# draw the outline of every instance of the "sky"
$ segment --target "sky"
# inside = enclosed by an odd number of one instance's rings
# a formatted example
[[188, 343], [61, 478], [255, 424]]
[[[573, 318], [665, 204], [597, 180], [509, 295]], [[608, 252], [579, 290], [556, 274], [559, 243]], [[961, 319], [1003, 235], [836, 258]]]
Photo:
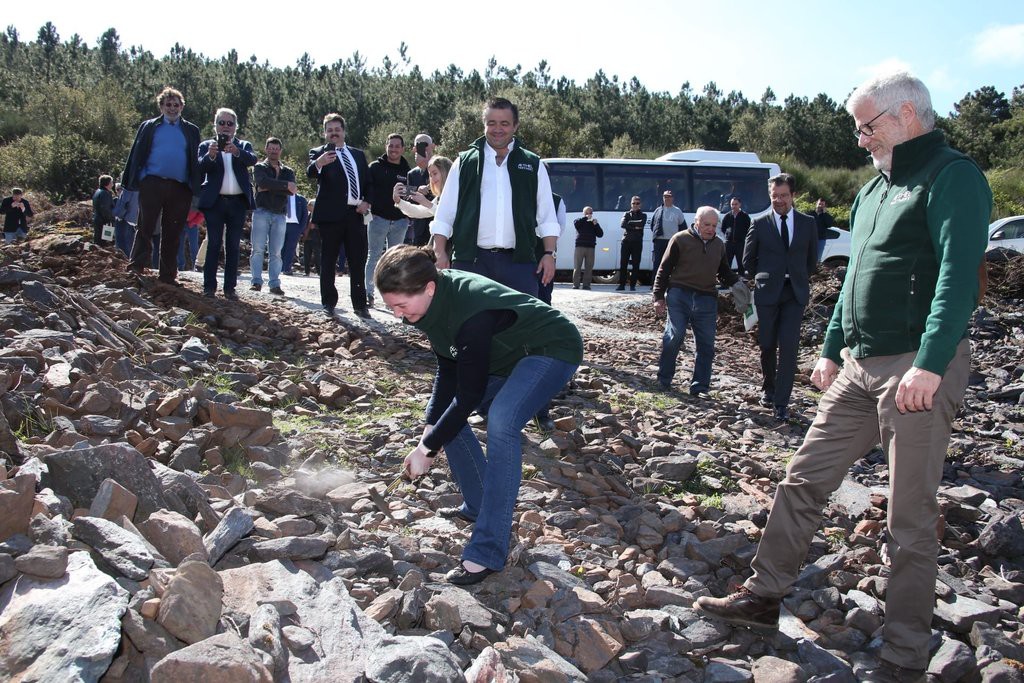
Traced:
[[176, 0], [155, 20], [158, 3], [98, 5], [80, 0], [18, 3], [1, 21], [16, 28], [23, 41], [35, 40], [39, 27], [52, 20], [63, 42], [76, 33], [92, 47], [107, 28], [117, 29], [123, 47], [138, 45], [161, 57], [176, 43], [213, 58], [235, 49], [243, 60], [252, 55], [277, 67], [292, 66], [304, 52], [318, 65], [331, 64], [358, 51], [373, 68], [387, 56], [399, 63], [399, 44], [406, 43], [408, 57], [427, 75], [452, 63], [467, 73], [475, 69], [483, 73], [492, 55], [501, 66], [521, 65], [525, 73], [546, 59], [551, 75], [583, 83], [599, 70], [627, 81], [635, 76], [648, 90], [676, 94], [686, 81], [697, 92], [712, 80], [723, 92], [738, 91], [753, 101], [771, 87], [780, 103], [789, 94], [812, 98], [822, 92], [841, 103], [858, 83], [881, 71], [903, 68], [920, 77], [930, 89], [936, 111], [945, 116], [964, 95], [990, 84], [1010, 98], [1013, 87], [1024, 85], [1024, 1], [1006, 0], [907, 2], [760, 1], [642, 0], [638, 2], [533, 0], [501, 3], [437, 2], [420, 5], [342, 0], [333, 4], [298, 0], [288, 3], [216, 3]]

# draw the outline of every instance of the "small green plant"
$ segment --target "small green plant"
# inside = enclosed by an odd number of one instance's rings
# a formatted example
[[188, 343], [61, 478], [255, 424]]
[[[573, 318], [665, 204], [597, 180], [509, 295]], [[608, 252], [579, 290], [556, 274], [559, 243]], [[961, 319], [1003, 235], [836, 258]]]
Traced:
[[245, 449], [239, 442], [234, 445], [224, 448], [222, 452], [226, 469], [229, 471], [249, 479], [253, 477], [253, 471], [252, 466], [246, 457]]
[[698, 505], [708, 508], [712, 508], [723, 509], [723, 499], [721, 495], [717, 493], [712, 494], [703, 494], [698, 496]]
[[846, 535], [843, 529], [835, 527], [833, 527], [826, 532], [825, 537], [830, 547], [834, 551], [838, 551], [845, 547], [846, 539]]
[[33, 410], [26, 415], [17, 429], [13, 432], [18, 440], [26, 442], [32, 439], [45, 437], [54, 431], [56, 427], [54, 418], [44, 413]]

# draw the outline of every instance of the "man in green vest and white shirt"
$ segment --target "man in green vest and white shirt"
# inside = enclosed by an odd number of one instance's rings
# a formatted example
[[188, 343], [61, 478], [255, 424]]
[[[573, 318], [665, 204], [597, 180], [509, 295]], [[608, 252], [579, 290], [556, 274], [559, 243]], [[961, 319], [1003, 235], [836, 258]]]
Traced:
[[[483, 110], [484, 135], [459, 155], [448, 176], [431, 229], [438, 267], [442, 270], [449, 267], [477, 273], [534, 297], [538, 295], [538, 275], [543, 284], [551, 283], [555, 274], [555, 252], [559, 230], [548, 175], [538, 155], [520, 146], [514, 136], [519, 126], [518, 107], [507, 99], [497, 97], [487, 102]], [[539, 262], [535, 252], [537, 240], [544, 240]], [[454, 249], [450, 263], [447, 250], [450, 240]]]

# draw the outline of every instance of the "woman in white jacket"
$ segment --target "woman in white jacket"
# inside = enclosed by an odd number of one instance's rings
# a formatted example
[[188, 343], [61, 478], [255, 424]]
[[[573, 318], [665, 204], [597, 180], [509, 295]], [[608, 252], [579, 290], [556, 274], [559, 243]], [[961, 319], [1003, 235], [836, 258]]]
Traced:
[[433, 196], [433, 200], [429, 200], [417, 189], [408, 195], [408, 200], [402, 199], [407, 187], [401, 183], [396, 184], [393, 190], [393, 199], [397, 207], [407, 216], [415, 219], [432, 218], [435, 214], [440, 196], [443, 190], [447, 177], [452, 165], [452, 160], [442, 156], [434, 156], [429, 161], [427, 165], [430, 192]]

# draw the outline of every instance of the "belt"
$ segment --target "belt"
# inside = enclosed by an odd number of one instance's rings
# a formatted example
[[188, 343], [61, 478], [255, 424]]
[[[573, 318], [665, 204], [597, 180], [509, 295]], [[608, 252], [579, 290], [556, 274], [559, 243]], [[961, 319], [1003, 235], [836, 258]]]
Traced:
[[488, 247], [477, 247], [480, 249], [492, 253], [513, 254], [515, 250], [512, 248]]

